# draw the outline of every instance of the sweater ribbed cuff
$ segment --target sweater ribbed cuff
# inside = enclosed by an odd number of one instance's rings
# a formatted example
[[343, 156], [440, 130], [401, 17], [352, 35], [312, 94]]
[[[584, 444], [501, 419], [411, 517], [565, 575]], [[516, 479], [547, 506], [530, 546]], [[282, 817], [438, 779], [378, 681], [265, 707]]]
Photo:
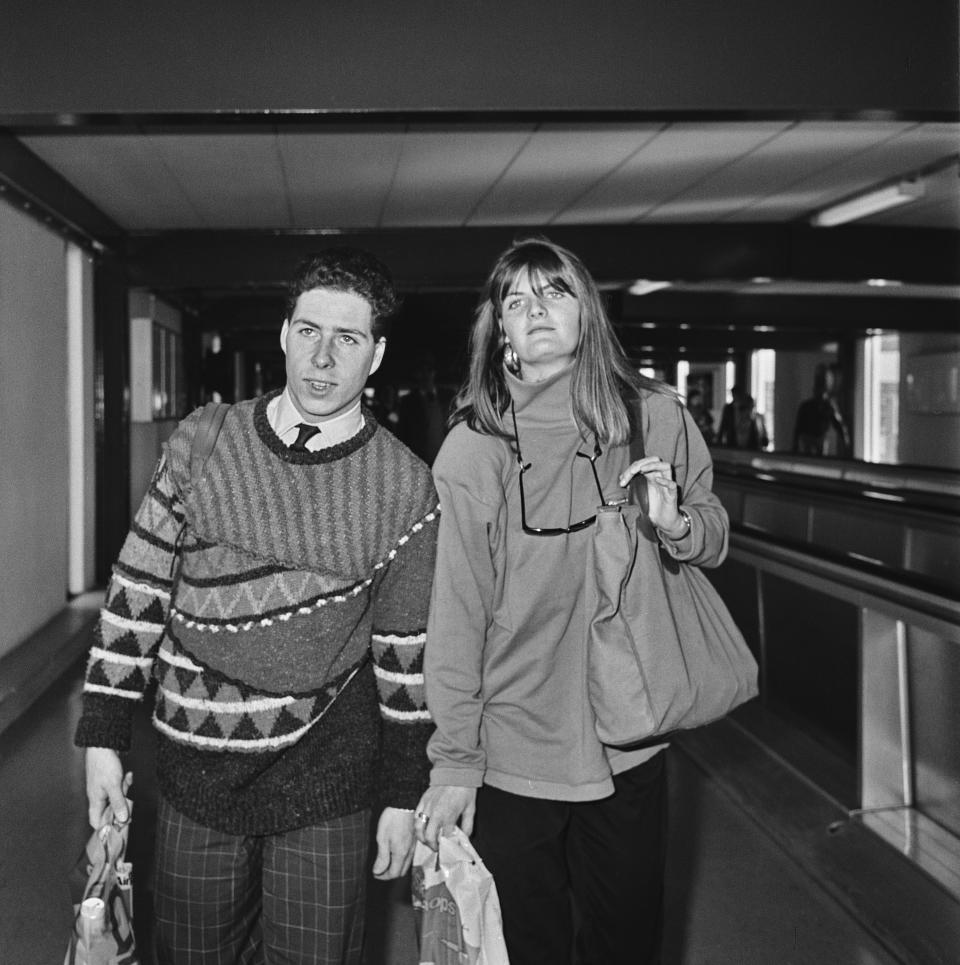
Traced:
[[426, 745], [435, 727], [430, 723], [386, 726], [382, 741], [381, 757], [376, 791], [378, 804], [382, 807], [391, 807], [404, 810], [414, 809], [428, 786], [430, 765], [426, 755]]
[[83, 698], [83, 711], [76, 730], [74, 742], [77, 747], [107, 747], [122, 753], [130, 750], [130, 739], [133, 713], [138, 701], [89, 693], [84, 693]]

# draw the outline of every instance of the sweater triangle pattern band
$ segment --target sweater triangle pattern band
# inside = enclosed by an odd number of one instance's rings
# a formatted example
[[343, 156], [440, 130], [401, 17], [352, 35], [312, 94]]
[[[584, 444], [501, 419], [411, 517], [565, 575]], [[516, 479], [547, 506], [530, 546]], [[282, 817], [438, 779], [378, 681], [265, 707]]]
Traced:
[[307, 731], [318, 723], [335, 699], [348, 685], [364, 664], [363, 660], [331, 681], [316, 694], [304, 697], [286, 696], [245, 696], [236, 684], [215, 679], [200, 666], [190, 669], [191, 660], [167, 663], [158, 673], [158, 695], [153, 718], [154, 726], [162, 733], [174, 740], [200, 748], [246, 752], [275, 751], [297, 742]]

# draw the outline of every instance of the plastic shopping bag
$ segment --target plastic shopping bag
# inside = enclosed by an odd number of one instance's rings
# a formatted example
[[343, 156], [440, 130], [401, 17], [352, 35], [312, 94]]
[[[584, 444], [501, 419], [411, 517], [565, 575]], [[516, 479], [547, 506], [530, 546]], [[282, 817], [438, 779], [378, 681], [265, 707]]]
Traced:
[[420, 965], [509, 965], [503, 934], [500, 904], [493, 878], [463, 831], [456, 827], [451, 834], [440, 837], [438, 853], [418, 843], [414, 855], [412, 875], [413, 904], [419, 919]]
[[[76, 873], [86, 881], [75, 907], [75, 922], [63, 965], [139, 965], [133, 931], [131, 865], [125, 858], [130, 822], [120, 825], [114, 823], [112, 812], [108, 809], [105, 824], [92, 834], [78, 863]], [[128, 814], [133, 806], [127, 800]]]

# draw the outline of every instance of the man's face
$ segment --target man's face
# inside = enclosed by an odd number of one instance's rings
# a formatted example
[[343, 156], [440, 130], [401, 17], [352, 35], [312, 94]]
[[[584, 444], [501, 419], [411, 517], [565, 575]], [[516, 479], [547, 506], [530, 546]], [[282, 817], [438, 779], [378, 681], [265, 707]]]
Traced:
[[287, 387], [296, 407], [305, 420], [317, 422], [332, 419], [350, 409], [361, 395], [367, 379], [380, 365], [385, 348], [385, 339], [374, 340], [372, 329], [372, 311], [369, 302], [354, 293], [320, 288], [301, 294], [289, 319], [284, 322], [281, 332], [281, 345], [286, 357]]

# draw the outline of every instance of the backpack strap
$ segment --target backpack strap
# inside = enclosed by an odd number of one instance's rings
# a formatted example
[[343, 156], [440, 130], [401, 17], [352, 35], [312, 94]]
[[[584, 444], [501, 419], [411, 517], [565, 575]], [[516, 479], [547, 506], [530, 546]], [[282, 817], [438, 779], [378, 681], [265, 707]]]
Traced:
[[192, 486], [196, 485], [202, 475], [206, 462], [214, 449], [230, 405], [226, 403], [209, 402], [205, 405], [191, 446], [190, 463], [190, 482]]
[[[191, 491], [201, 477], [206, 463], [214, 449], [230, 404], [211, 402], [206, 404], [203, 410], [191, 445], [189, 469], [190, 470], [189, 485]], [[170, 570], [171, 581], [174, 593], [179, 583], [180, 572], [182, 565], [182, 546], [188, 522], [184, 519], [176, 536]]]

